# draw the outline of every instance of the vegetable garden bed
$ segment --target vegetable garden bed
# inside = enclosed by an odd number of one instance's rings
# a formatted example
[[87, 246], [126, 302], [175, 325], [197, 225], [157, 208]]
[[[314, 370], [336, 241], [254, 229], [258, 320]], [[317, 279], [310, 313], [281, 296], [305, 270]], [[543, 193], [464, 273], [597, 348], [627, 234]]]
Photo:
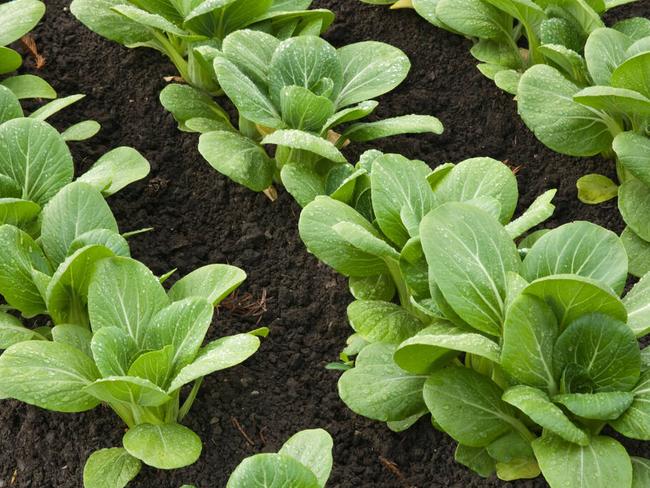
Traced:
[[[52, 120], [56, 127], [91, 117], [102, 124], [102, 131], [91, 141], [70, 144], [79, 174], [88, 169], [100, 155], [121, 144], [137, 148], [151, 163], [151, 175], [108, 200], [123, 232], [152, 226], [154, 230], [130, 240], [132, 254], [159, 275], [177, 267], [180, 277], [207, 263], [227, 263], [244, 269], [249, 277], [233, 299], [220, 308], [208, 339], [267, 326], [272, 330], [257, 354], [238, 367], [207, 377], [186, 424], [203, 439], [204, 451], [196, 465], [173, 471], [143, 470], [130, 486], [175, 488], [189, 482], [199, 487], [222, 487], [242, 458], [261, 451], [275, 451], [297, 430], [322, 427], [334, 437], [334, 467], [328, 487], [421, 487], [546, 486], [542, 478], [505, 484], [493, 478], [484, 480], [454, 461], [454, 441], [434, 429], [425, 417], [404, 433], [393, 433], [384, 425], [353, 414], [337, 395], [338, 372], [324, 369], [326, 364], [335, 361], [350, 332], [345, 310], [351, 300], [345, 279], [307, 253], [298, 233], [299, 207], [283, 189], [273, 204], [262, 193], [253, 193], [211, 169], [197, 151], [197, 135], [178, 132], [176, 122], [157, 100], [167, 82], [164, 77], [177, 75], [173, 65], [153, 50], [129, 50], [91, 33], [69, 13], [67, 0], [52, 0], [33, 37], [47, 64], [37, 72], [31, 57], [23, 71], [45, 77], [61, 95], [85, 93], [87, 98]], [[555, 153], [540, 143], [519, 118], [515, 101], [478, 72], [469, 51], [469, 41], [428, 24], [411, 10], [391, 11], [350, 0], [316, 0], [315, 7], [332, 9], [338, 17], [324, 37], [335, 46], [373, 39], [401, 48], [414, 64], [407, 81], [383, 98], [374, 120], [410, 113], [433, 114], [445, 124], [445, 134], [400, 136], [370, 144], [356, 145], [344, 153], [354, 162], [364, 150], [374, 148], [427, 162], [432, 168], [444, 162], [485, 155], [504, 161], [516, 171], [521, 196], [519, 212], [547, 189], [557, 188], [556, 212], [546, 225], [552, 227], [576, 220], [587, 220], [619, 233], [625, 227], [613, 201], [594, 207], [577, 201], [575, 181], [585, 173], [602, 173], [614, 178], [614, 165], [599, 158], [577, 159]], [[102, 407], [83, 414], [57, 414], [5, 399], [0, 410], [0, 487], [80, 487], [84, 463], [92, 451], [119, 445], [124, 432], [111, 411]], [[640, 1], [608, 14], [608, 22], [633, 16], [650, 16], [650, 1]], [[650, 457], [648, 443], [623, 440], [631, 455]]]

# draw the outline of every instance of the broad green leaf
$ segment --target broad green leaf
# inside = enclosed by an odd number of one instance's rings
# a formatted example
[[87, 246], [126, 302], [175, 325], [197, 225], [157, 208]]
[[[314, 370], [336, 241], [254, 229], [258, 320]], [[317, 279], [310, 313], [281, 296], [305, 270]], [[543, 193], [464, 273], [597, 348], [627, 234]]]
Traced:
[[362, 226], [349, 222], [340, 222], [332, 228], [341, 238], [361, 251], [386, 259], [398, 260], [400, 255], [392, 246], [382, 239], [377, 237]]
[[500, 362], [504, 370], [514, 378], [523, 383], [537, 388], [554, 390], [556, 386], [556, 380], [553, 371], [553, 349], [559, 333], [557, 320], [550, 307], [539, 298], [526, 294], [522, 294], [517, 297], [508, 309], [503, 329], [502, 350]]
[[588, 222], [580, 221], [567, 224], [555, 229], [541, 237], [532, 247], [523, 262], [522, 275], [529, 281], [548, 276], [562, 274], [573, 274], [589, 278], [611, 288], [618, 294], [622, 293], [627, 279], [627, 257], [624, 246], [616, 234], [597, 225]]
[[175, 469], [191, 465], [198, 460], [202, 449], [202, 444], [200, 438], [188, 428], [176, 423], [157, 425], [141, 424], [129, 430], [123, 437], [123, 445], [128, 453], [148, 465], [160, 469]]
[[374, 122], [353, 124], [342, 135], [343, 139], [347, 139], [357, 142], [366, 142], [395, 135], [408, 134], [433, 133], [439, 135], [443, 133], [444, 129], [442, 123], [436, 117], [425, 115], [416, 115], [413, 114], [385, 119]]
[[650, 52], [645, 52], [636, 55], [628, 59], [617, 67], [612, 74], [611, 85], [618, 88], [623, 88], [638, 92], [650, 99]]
[[77, 349], [92, 358], [91, 344], [92, 334], [88, 328], [72, 324], [61, 324], [52, 328], [52, 340], [55, 342], [66, 344]]
[[532, 445], [542, 473], [551, 488], [576, 487], [602, 488], [623, 487], [632, 486], [632, 468], [629, 456], [622, 445], [610, 437], [598, 436], [591, 437], [589, 444], [585, 447], [564, 440], [559, 437], [547, 432], [541, 437], [533, 441]]
[[614, 140], [613, 147], [619, 163], [628, 171], [646, 185], [650, 185], [650, 139], [641, 135], [631, 132], [626, 132], [619, 134]]
[[7, 224], [19, 227], [26, 227], [38, 217], [41, 212], [41, 207], [32, 201], [13, 198], [0, 198], [0, 224]]
[[40, 1], [34, 0], [14, 0], [0, 5], [0, 25], [4, 25], [1, 33], [0, 31], [0, 46], [5, 46], [19, 39], [33, 29], [45, 13], [45, 4]]
[[[401, 249], [412, 236], [410, 231], [418, 233], [421, 220], [434, 206], [434, 196], [426, 179], [430, 171], [429, 167], [421, 161], [413, 161], [396, 154], [387, 154], [374, 161], [371, 174], [372, 204], [378, 224], [384, 234]], [[402, 215], [408, 215], [410, 222], [404, 222]]]
[[574, 388], [587, 388], [595, 392], [629, 391], [636, 385], [639, 379], [641, 363], [638, 343], [633, 333], [626, 324], [600, 314], [590, 314], [582, 317], [571, 323], [558, 339], [554, 349], [553, 362], [556, 378], [561, 375], [569, 365], [576, 366], [584, 373], [585, 378], [580, 380], [577, 385], [572, 385], [572, 392], [584, 392]]
[[311, 470], [317, 478], [320, 485], [324, 488], [330, 475], [333, 463], [332, 453], [333, 443], [332, 438], [328, 432], [322, 429], [315, 429], [300, 431], [287, 440], [278, 453], [278, 454], [292, 457]]
[[300, 236], [309, 251], [325, 263], [346, 276], [354, 276], [358, 277], [373, 276], [386, 271], [386, 266], [383, 260], [375, 256], [359, 250], [344, 239], [334, 230], [334, 226], [341, 222], [350, 222], [358, 225], [379, 238], [379, 234], [367, 220], [357, 212], [345, 204], [327, 197], [319, 197], [304, 208], [300, 216], [299, 226]]
[[0, 357], [0, 391], [4, 397], [14, 398], [20, 401], [46, 409], [61, 412], [81, 412], [94, 408], [99, 402], [82, 390], [100, 376], [90, 357], [75, 348], [61, 343], [45, 341], [28, 341], [16, 344], [7, 349]]
[[650, 242], [642, 239], [629, 227], [626, 227], [621, 235], [621, 240], [626, 249], [629, 259], [629, 273], [637, 277], [641, 277], [650, 271]]
[[633, 393], [617, 391], [611, 392], [589, 393], [572, 393], [556, 395], [553, 397], [553, 401], [564, 405], [569, 411], [582, 418], [601, 420], [614, 420], [620, 417], [630, 406], [634, 399]]
[[544, 301], [553, 309], [559, 324], [561, 332], [575, 320], [586, 314], [597, 313], [603, 314], [623, 322], [627, 322], [627, 313], [621, 300], [608, 288], [593, 280], [575, 275], [555, 275], [538, 279], [530, 284], [523, 292], [536, 296]]
[[650, 460], [644, 458], [636, 457], [631, 457], [632, 464], [633, 468], [633, 475], [632, 488], [642, 488], [650, 485]]
[[97, 134], [100, 131], [101, 127], [99, 123], [93, 120], [86, 120], [71, 126], [61, 133], [62, 136], [65, 141], [83, 141], [91, 138]]
[[138, 345], [142, 344], [146, 330], [155, 314], [168, 305], [169, 301], [162, 286], [152, 272], [139, 262], [128, 258], [117, 257], [101, 261], [97, 267], [90, 284], [88, 298], [88, 307], [92, 329], [95, 333], [103, 327], [119, 327], [129, 334]]
[[131, 45], [146, 42], [152, 39], [153, 35], [148, 28], [121, 15], [112, 9], [115, 6], [124, 4], [123, 0], [74, 0], [70, 5], [70, 10], [75, 17], [88, 28], [101, 36], [124, 45]]
[[627, 437], [646, 441], [650, 439], [650, 371], [646, 371], [641, 374], [641, 379], [632, 391], [634, 399], [630, 408], [626, 410], [620, 418], [610, 423], [613, 428]]
[[86, 95], [78, 94], [53, 100], [30, 114], [29, 117], [36, 120], [44, 121], [51, 117], [65, 108], [84, 98]]
[[534, 458], [529, 458], [525, 459], [514, 459], [509, 462], [496, 462], [496, 472], [498, 479], [506, 481], [514, 481], [522, 479], [531, 479], [536, 478], [542, 473], [537, 462]]
[[589, 174], [579, 178], [576, 184], [578, 191], [578, 196], [579, 200], [586, 204], [595, 205], [605, 202], [617, 197], [619, 188], [617, 184], [610, 178], [599, 174]]
[[338, 50], [338, 57], [343, 70], [343, 84], [335, 105], [340, 108], [375, 98], [392, 90], [400, 84], [406, 77], [410, 68], [410, 63], [407, 56], [399, 49], [381, 42], [368, 41], [348, 45]]
[[510, 430], [515, 421], [513, 408], [501, 400], [502, 389], [488, 378], [469, 368], [453, 366], [432, 373], [426, 382], [424, 388], [424, 399], [436, 422], [452, 437], [461, 444], [473, 447], [482, 447], [486, 446]]
[[[538, 52], [542, 54], [547, 60], [547, 64], [555, 66], [564, 72], [564, 75], [570, 80], [580, 85], [588, 84], [588, 70], [584, 59], [578, 52], [563, 45], [557, 44], [544, 44], [538, 48]], [[577, 51], [582, 51], [581, 46]]]
[[[0, 124], [10, 120], [23, 117], [23, 111], [21, 106], [19, 100], [13, 92], [4, 86], [0, 86]], [[2, 65], [0, 64], [0, 73], [2, 70]], [[2, 55], [1, 46], [0, 48], [0, 56]], [[1, 63], [1, 56], [0, 58], [0, 63]]]
[[504, 305], [506, 286], [506, 273], [510, 271], [517, 272], [520, 265], [518, 253], [514, 244], [502, 226], [492, 217], [485, 212], [468, 204], [460, 203], [447, 203], [430, 212], [422, 221], [420, 229], [422, 244], [429, 265], [430, 281], [437, 285], [449, 304], [459, 316], [473, 327], [493, 335], [499, 335], [505, 312]]
[[347, 308], [348, 319], [352, 328], [369, 343], [379, 342], [391, 344], [398, 344], [414, 335], [426, 326], [421, 321], [400, 306], [388, 302], [359, 300], [351, 303]]
[[167, 344], [172, 347], [170, 363], [175, 373], [194, 360], [202, 344], [213, 317], [213, 308], [205, 299], [198, 297], [191, 297], [173, 303], [154, 316], [151, 323], [146, 329], [144, 339], [145, 348], [154, 350], [163, 349]]
[[174, 349], [174, 345], [166, 345], [160, 349], [146, 352], [137, 357], [129, 369], [127, 375], [130, 377], [138, 377], [149, 381], [158, 386], [162, 389], [166, 388], [168, 382], [173, 372]]
[[152, 382], [142, 378], [130, 376], [110, 376], [99, 379], [84, 388], [84, 392], [108, 404], [121, 402], [144, 407], [153, 407], [160, 406], [172, 399], [162, 389]]
[[46, 311], [44, 299], [38, 287], [33, 281], [32, 270], [36, 270], [49, 275], [51, 274], [50, 265], [41, 249], [28, 234], [15, 227], [3, 224], [0, 228], [0, 247], [3, 251], [0, 255], [0, 292], [7, 303], [18, 310], [26, 317], [31, 317]]
[[516, 95], [518, 90], [518, 86], [521, 76], [519, 72], [513, 69], [499, 71], [495, 76], [494, 80], [497, 87], [512, 95]]
[[310, 469], [294, 458], [288, 455], [267, 453], [255, 455], [244, 459], [232, 473], [225, 488], [238, 488], [242, 487], [251, 488], [322, 488], [322, 485], [316, 476]]
[[281, 172], [281, 181], [285, 188], [301, 207], [305, 207], [319, 196], [327, 194], [324, 178], [313, 168], [309, 165], [298, 163], [288, 163], [283, 165]]
[[126, 376], [131, 365], [139, 353], [139, 348], [127, 331], [121, 328], [113, 326], [106, 326], [94, 331], [91, 343], [92, 356], [98, 369], [101, 373], [103, 377], [120, 376]]
[[520, 81], [518, 93], [518, 104], [519, 112], [527, 126], [533, 131], [540, 141], [555, 151], [573, 156], [593, 156], [610, 148], [613, 139], [608, 127], [597, 111], [575, 102], [572, 98], [580, 89], [554, 68], [544, 65], [536, 65], [526, 71]]
[[492, 458], [499, 462], [506, 463], [519, 459], [534, 459], [534, 455], [530, 444], [530, 440], [523, 437], [519, 432], [513, 430], [499, 438], [487, 446], [487, 452]]
[[76, 182], [65, 187], [43, 208], [42, 217], [41, 243], [46, 254], [51, 261], [57, 264], [62, 263], [68, 254], [68, 249], [73, 241], [86, 232], [98, 229], [107, 229], [114, 232], [118, 232], [117, 223], [106, 201], [99, 191], [86, 183]]
[[455, 461], [469, 468], [480, 475], [482, 477], [486, 478], [492, 476], [495, 471], [495, 461], [487, 452], [486, 447], [474, 447], [466, 446], [462, 444], [458, 444], [454, 457]]
[[512, 171], [505, 165], [499, 161], [486, 157], [467, 159], [454, 166], [435, 189], [435, 199], [438, 204], [449, 202], [463, 202], [475, 200], [485, 197], [492, 197], [500, 203], [500, 214], [499, 221], [504, 225], [511, 220], [517, 205], [518, 197], [517, 181]]
[[214, 372], [229, 368], [237, 365], [243, 362], [255, 353], [260, 345], [260, 341], [258, 337], [250, 334], [238, 334], [213, 341], [203, 348], [193, 362], [182, 368], [172, 381], [168, 391], [173, 392], [182, 386]]
[[188, 32], [180, 28], [162, 16], [157, 14], [153, 14], [132, 5], [124, 4], [114, 6], [112, 10], [132, 21], [136, 22], [146, 27], [169, 34], [181, 37], [188, 36]]
[[[614, 29], [628, 36], [635, 41], [650, 36], [650, 20], [642, 17], [633, 17], [615, 23], [613, 26]], [[622, 4], [627, 3], [627, 0], [608, 0], [607, 3]]]
[[560, 408], [553, 404], [546, 393], [539, 389], [523, 385], [518, 385], [507, 390], [503, 395], [503, 400], [517, 408], [527, 415], [531, 420], [545, 429], [550, 431], [570, 442], [585, 446], [589, 444], [589, 436], [582, 430], [575, 425], [563, 412]]
[[513, 35], [509, 32], [508, 21], [510, 17], [502, 11], [486, 2], [479, 0], [439, 0], [435, 12], [439, 20], [445, 25], [467, 36], [490, 39], [499, 38]]
[[414, 336], [401, 343], [395, 353], [394, 360], [400, 367], [408, 371], [419, 374], [426, 373], [437, 367], [443, 365], [460, 352], [463, 352], [486, 358], [498, 364], [500, 350], [499, 345], [490, 339], [470, 329], [466, 330], [445, 321], [438, 321], [427, 327]]
[[130, 257], [130, 251], [128, 243], [124, 237], [117, 233], [108, 229], [95, 229], [84, 233], [72, 241], [68, 249], [68, 257], [83, 247], [97, 245], [105, 247], [112, 251], [117, 256]]
[[93, 452], [86, 462], [83, 473], [83, 482], [85, 488], [124, 488], [139, 472], [141, 468], [141, 464], [139, 460], [128, 454], [124, 448], [111, 448], [109, 449], [103, 449]]
[[627, 324], [638, 338], [643, 337], [650, 332], [650, 274], [646, 274], [639, 282], [637, 282], [630, 292], [622, 299], [628, 313], [628, 319]]
[[214, 122], [222, 130], [229, 130], [230, 122], [228, 116], [220, 106], [216, 104], [212, 98], [197, 89], [187, 85], [171, 84], [165, 87], [160, 94], [160, 100], [163, 107], [171, 113], [179, 124], [179, 130], [188, 130], [187, 122], [193, 119], [206, 119]]
[[582, 89], [573, 96], [574, 100], [582, 105], [612, 114], [621, 114], [629, 117], [638, 116], [645, 117], [650, 116], [650, 99], [636, 91], [629, 90], [624, 88], [618, 88], [606, 86], [593, 86]]
[[178, 301], [192, 297], [199, 297], [204, 298], [211, 304], [216, 307], [224, 299], [240, 286], [246, 280], [246, 273], [238, 267], [222, 264], [212, 264], [197, 269], [182, 278], [173, 285], [169, 291], [169, 298], [173, 301]]
[[0, 312], [0, 349], [6, 349], [15, 344], [35, 339], [40, 338], [38, 333], [24, 326], [19, 319], [5, 312]]
[[[474, 58], [482, 62], [491, 65], [496, 65], [502, 68], [496, 72], [508, 69], [516, 69], [518, 70], [522, 68], [522, 59], [519, 51], [514, 49], [513, 43], [504, 37], [491, 39], [485, 38], [480, 39], [471, 47], [470, 52]], [[496, 78], [495, 70], [488, 70], [482, 69]]]
[[325, 123], [321, 131], [321, 135], [326, 135], [328, 131], [343, 123], [354, 121], [361, 119], [372, 113], [378, 105], [378, 102], [370, 100], [362, 102], [357, 105], [341, 110], [330, 117]]
[[630, 179], [623, 184], [619, 189], [619, 195], [618, 206], [625, 223], [642, 239], [646, 241], [650, 241], [650, 220], [648, 217], [650, 214], [650, 186], [647, 185], [636, 179]]
[[350, 291], [356, 300], [378, 300], [390, 302], [395, 295], [396, 290], [394, 281], [388, 273], [383, 273], [374, 276], [360, 277], [350, 277], [349, 282]]
[[360, 415], [377, 420], [386, 421], [396, 421], [403, 420], [422, 411], [424, 404], [422, 393], [422, 388], [427, 377], [423, 375], [413, 375], [399, 368], [394, 362], [392, 356], [397, 346], [386, 344], [377, 343], [366, 346], [359, 354], [354, 368], [345, 372], [339, 380], [338, 387], [339, 395], [343, 401], [351, 410]]
[[102, 192], [107, 197], [116, 193], [133, 182], [138, 181], [144, 178], [149, 174], [150, 166], [148, 162], [139, 152], [132, 148], [128, 147], [118, 147], [105, 154], [93, 165], [91, 169], [81, 176], [78, 180], [87, 183]]
[[223, 57], [217, 57], [214, 61], [214, 67], [219, 83], [221, 87], [237, 108], [241, 115], [254, 122], [270, 128], [281, 128], [283, 125], [281, 117], [273, 103], [255, 84], [251, 79], [247, 77], [231, 62]]
[[267, 136], [262, 140], [261, 144], [266, 145], [275, 145], [287, 147], [293, 149], [308, 151], [336, 163], [346, 163], [347, 161], [343, 155], [336, 147], [336, 146], [327, 140], [304, 131], [289, 129], [291, 130], [278, 130]]
[[506, 230], [513, 239], [517, 238], [534, 227], [545, 221], [552, 216], [555, 210], [555, 206], [551, 203], [556, 193], [556, 190], [549, 190], [536, 198], [529, 208], [519, 217], [505, 226]]
[[65, 142], [54, 128], [45, 123], [25, 118], [21, 118], [8, 121], [0, 126], [0, 139], [4, 142], [0, 147], [0, 174], [12, 178], [22, 190], [21, 198], [34, 201], [42, 206], [56, 194], [59, 190], [72, 181], [73, 173], [73, 163], [71, 154]]
[[228, 35], [224, 40], [222, 50], [226, 57], [235, 64], [251, 79], [259, 86], [263, 86], [267, 83], [269, 67], [274, 53], [280, 43], [280, 41], [273, 36], [264, 32], [252, 30], [239, 30]]
[[283, 121], [291, 128], [300, 130], [317, 132], [321, 130], [329, 118], [334, 114], [335, 110], [334, 104], [326, 97], [316, 95], [306, 88], [299, 86], [292, 85], [283, 87], [280, 93], [280, 102]]
[[0, 46], [0, 74], [10, 73], [17, 70], [21, 66], [22, 62], [22, 58], [19, 53], [18, 53], [12, 49], [6, 47]]
[[314, 36], [302, 36], [284, 40], [276, 49], [270, 64], [268, 74], [269, 94], [276, 106], [280, 104], [280, 95], [283, 88], [290, 85], [301, 86], [320, 95], [316, 89], [321, 80], [328, 79], [333, 82], [332, 92], [328, 98], [333, 99], [340, 93], [343, 77], [343, 71], [335, 48], [321, 38]]
[[610, 86], [613, 71], [627, 59], [626, 52], [628, 48], [632, 45], [632, 40], [626, 35], [614, 29], [604, 28], [600, 28], [591, 33], [585, 44], [585, 58], [589, 72], [595, 85]]
[[253, 141], [236, 133], [225, 131], [215, 131], [200, 135], [199, 144], [199, 151], [211, 166], [234, 181], [254, 191], [262, 191], [272, 184], [275, 167], [274, 161], [268, 157], [264, 149]]
[[11, 90], [18, 99], [40, 98], [41, 99], [53, 99], [57, 97], [57, 93], [56, 92], [47, 81], [37, 76], [26, 74], [24, 75], [19, 75], [8, 78], [0, 82], [1, 85]]

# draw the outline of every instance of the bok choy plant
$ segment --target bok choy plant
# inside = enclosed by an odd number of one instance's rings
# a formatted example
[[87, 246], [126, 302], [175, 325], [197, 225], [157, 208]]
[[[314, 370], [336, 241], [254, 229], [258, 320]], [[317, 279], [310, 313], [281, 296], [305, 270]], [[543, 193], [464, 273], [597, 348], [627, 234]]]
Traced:
[[432, 174], [424, 164], [399, 161], [402, 172], [388, 171], [385, 165], [396, 156], [379, 156], [371, 164], [368, 204], [357, 205], [360, 211], [320, 197], [302, 211], [300, 233], [312, 253], [348, 277], [356, 300], [347, 311], [354, 333], [343, 357], [348, 363], [339, 382], [340, 397], [356, 413], [388, 423], [393, 430], [404, 430], [425, 414], [431, 414], [433, 425], [458, 441], [456, 459], [484, 477], [496, 473], [503, 480], [537, 477], [541, 472], [552, 488], [575, 486], [640, 488], [650, 474], [648, 460], [630, 457], [620, 443], [602, 431], [606, 426], [634, 439], [650, 440], [647, 352], [641, 351], [637, 340], [650, 332], [650, 275], [646, 276], [621, 300], [627, 277], [628, 260], [623, 244], [615, 234], [588, 222], [574, 222], [550, 231], [535, 231], [515, 245], [514, 239], [551, 215], [550, 193], [542, 196], [519, 219], [509, 222], [517, 201], [516, 183], [510, 171], [495, 171], [498, 163], [487, 160], [442, 167]]
[[[77, 277], [76, 282], [84, 283], [90, 330], [73, 321], [58, 324], [52, 331], [53, 341], [31, 340], [13, 344], [0, 357], [0, 395], [51, 410], [63, 412], [83, 412], [103, 403], [111, 407], [128, 427], [121, 448], [102, 449], [90, 455], [84, 471], [85, 487], [123, 486], [138, 473], [142, 463], [161, 469], [174, 469], [193, 464], [202, 451], [201, 441], [195, 433], [180, 423], [187, 414], [196, 397], [204, 376], [239, 364], [252, 355], [260, 346], [259, 331], [224, 337], [203, 345], [216, 306], [244, 281], [246, 275], [240, 269], [225, 265], [210, 265], [190, 273], [166, 291], [157, 277], [141, 263], [130, 258], [103, 253], [103, 259], [97, 259], [93, 270]], [[182, 387], [192, 384], [187, 392]]]
[[543, 143], [555, 151], [574, 156], [591, 156], [599, 154], [616, 159], [619, 186], [603, 175], [589, 174], [578, 181], [579, 197], [585, 203], [600, 203], [618, 196], [619, 209], [628, 226], [622, 237], [631, 259], [630, 272], [639, 277], [650, 271], [650, 179], [650, 86], [647, 81], [650, 70], [650, 19], [632, 18], [611, 27], [594, 30], [585, 45], [584, 77], [589, 83], [579, 83], [567, 78], [567, 73], [550, 66], [534, 66], [523, 75], [519, 87], [519, 112], [527, 125]]
[[[423, 17], [435, 26], [466, 36], [474, 41], [471, 53], [480, 63], [477, 68], [487, 77], [494, 80], [501, 89], [516, 94], [518, 80], [522, 71], [535, 64], [547, 64], [560, 67], [581, 76], [581, 56], [587, 37], [595, 30], [606, 26], [600, 16], [610, 9], [624, 4], [631, 3], [636, 0], [414, 0], [402, 0], [398, 2], [387, 0], [361, 0], [367, 3], [380, 4], [394, 4], [393, 7], [412, 7]], [[525, 47], [521, 47], [523, 39]]]
[[147, 47], [155, 49], [166, 55], [175, 65], [180, 75], [186, 82], [211, 94], [222, 94], [212, 75], [211, 63], [198, 52], [197, 48], [207, 46], [219, 48], [227, 35], [240, 29], [248, 28], [266, 32], [283, 39], [294, 36], [308, 34], [320, 35], [334, 21], [334, 13], [324, 9], [308, 10], [312, 0], [163, 0], [159, 1], [143, 0], [74, 0], [71, 4], [71, 12], [84, 24], [99, 35], [129, 47]]
[[[378, 103], [372, 99], [392, 90], [404, 80], [410, 68], [410, 62], [403, 52], [389, 45], [377, 42], [363, 42], [336, 49], [324, 40], [315, 36], [303, 36], [281, 41], [261, 31], [241, 30], [227, 36], [220, 51], [213, 49], [208, 57], [213, 57], [215, 74], [221, 86], [239, 111], [239, 132], [216, 128], [209, 120], [217, 118], [208, 101], [196, 93], [192, 97], [178, 91], [188, 92], [187, 88], [171, 85], [161, 93], [161, 100], [182, 126], [201, 132], [199, 150], [212, 166], [235, 181], [255, 191], [264, 191], [275, 181], [281, 182], [303, 207], [318, 195], [327, 194], [342, 198], [351, 193], [357, 173], [339, 150], [349, 142], [364, 142], [399, 134], [431, 132], [438, 134], [444, 129], [438, 119], [430, 116], [409, 115], [372, 122], [358, 122], [374, 111]], [[263, 146], [275, 147], [274, 159], [270, 157]]]

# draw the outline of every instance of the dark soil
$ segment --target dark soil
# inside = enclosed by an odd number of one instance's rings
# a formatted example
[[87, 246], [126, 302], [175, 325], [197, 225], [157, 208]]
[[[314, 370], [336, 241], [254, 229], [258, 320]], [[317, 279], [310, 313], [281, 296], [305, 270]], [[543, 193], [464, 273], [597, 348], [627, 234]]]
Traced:
[[[110, 202], [124, 231], [154, 226], [155, 231], [131, 239], [133, 254], [160, 274], [177, 267], [181, 275], [207, 263], [226, 262], [244, 268], [249, 277], [239, 296], [257, 301], [266, 293], [266, 311], [259, 322], [273, 330], [259, 352], [244, 365], [207, 378], [187, 422], [204, 440], [204, 451], [198, 463], [186, 469], [168, 472], [145, 469], [131, 486], [143, 488], [174, 488], [192, 482], [200, 488], [223, 487], [231, 471], [245, 457], [263, 450], [275, 450], [292, 434], [304, 428], [325, 427], [335, 438], [335, 465], [329, 487], [545, 487], [541, 479], [510, 484], [480, 478], [453, 461], [454, 443], [423, 420], [404, 434], [393, 434], [383, 425], [352, 414], [338, 398], [336, 387], [338, 374], [324, 369], [325, 364], [335, 360], [349, 333], [345, 311], [350, 300], [344, 280], [306, 253], [297, 233], [298, 206], [282, 190], [276, 203], [236, 185], [210, 168], [196, 152], [196, 135], [179, 133], [173, 120], [157, 102], [166, 76], [175, 74], [172, 66], [157, 53], [146, 49], [129, 50], [91, 34], [69, 14], [66, 0], [49, 0], [47, 15], [34, 37], [48, 64], [40, 72], [63, 95], [86, 93], [86, 99], [54, 120], [62, 127], [87, 117], [99, 120], [104, 130], [90, 142], [71, 145], [80, 173], [109, 148], [127, 144], [140, 150], [152, 163], [151, 177], [113, 197]], [[335, 46], [374, 38], [403, 48], [414, 64], [408, 81], [383, 99], [377, 114], [383, 117], [411, 113], [436, 114], [447, 127], [444, 136], [399, 137], [378, 143], [377, 148], [436, 164], [478, 156], [490, 156], [521, 167], [518, 176], [524, 206], [548, 188], [558, 187], [557, 208], [551, 227], [576, 219], [590, 220], [619, 232], [623, 225], [613, 202], [593, 208], [576, 201], [575, 180], [589, 171], [613, 174], [612, 164], [598, 159], [580, 160], [556, 154], [539, 144], [516, 115], [516, 104], [476, 70], [467, 41], [430, 25], [410, 11], [391, 11], [350, 0], [321, 0], [314, 3], [335, 10], [339, 17], [327, 36]], [[106, 408], [79, 415], [54, 414], [12, 401], [3, 401], [0, 416], [0, 487], [79, 488], [85, 459], [96, 449], [120, 445], [124, 426]], [[241, 318], [236, 310], [222, 310], [211, 331], [216, 336], [255, 329], [256, 317]], [[617, 10], [617, 16], [650, 15], [650, 0]], [[650, 456], [648, 445], [627, 443], [632, 453]], [[365, 148], [356, 146], [349, 154], [352, 160]]]

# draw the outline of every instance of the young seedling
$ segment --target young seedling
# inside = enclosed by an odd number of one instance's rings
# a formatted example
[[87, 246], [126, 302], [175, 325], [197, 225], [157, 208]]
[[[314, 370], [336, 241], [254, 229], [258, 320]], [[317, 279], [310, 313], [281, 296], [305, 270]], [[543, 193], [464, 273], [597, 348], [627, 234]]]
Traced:
[[[261, 331], [224, 337], [203, 345], [216, 306], [245, 280], [245, 273], [237, 268], [225, 265], [213, 265], [198, 269], [181, 279], [166, 291], [157, 277], [141, 263], [127, 257], [108, 257], [96, 261], [94, 272], [86, 276], [86, 296], [90, 330], [73, 323], [57, 326], [52, 330], [53, 341], [31, 340], [10, 346], [0, 358], [0, 395], [51, 410], [65, 412], [83, 412], [104, 402], [128, 425], [122, 448], [103, 449], [90, 456], [84, 471], [84, 485], [88, 488], [124, 485], [139, 472], [141, 462], [160, 469], [174, 469], [193, 464], [202, 451], [201, 441], [195, 433], [180, 423], [193, 404], [204, 376], [236, 365], [244, 361], [259, 348]], [[189, 391], [182, 389], [186, 385], [193, 385]]]
[[578, 183], [580, 199], [585, 203], [596, 204], [619, 196], [619, 209], [628, 226], [622, 237], [632, 259], [629, 271], [640, 277], [650, 270], [650, 167], [648, 160], [650, 153], [650, 140], [647, 135], [650, 116], [650, 89], [643, 83], [644, 73], [650, 71], [650, 19], [632, 18], [617, 24], [612, 28], [601, 28], [594, 31], [586, 42], [584, 65], [588, 71], [589, 84], [578, 84], [567, 78], [567, 73], [551, 66], [534, 66], [523, 75], [519, 87], [519, 111], [525, 122], [542, 142], [555, 151], [574, 156], [592, 156], [600, 154], [606, 157], [615, 157], [620, 187], [606, 176], [594, 174], [581, 178]]
[[[255, 191], [263, 191], [275, 181], [281, 182], [303, 207], [318, 195], [329, 194], [344, 200], [354, 188], [354, 181], [358, 174], [339, 150], [349, 142], [365, 142], [398, 134], [430, 132], [438, 134], [443, 130], [441, 123], [432, 116], [409, 115], [367, 123], [357, 122], [372, 113], [379, 103], [372, 99], [393, 89], [404, 80], [410, 68], [409, 59], [398, 49], [379, 42], [363, 42], [336, 49], [324, 40], [314, 36], [301, 36], [282, 41], [260, 31], [241, 30], [225, 38], [221, 51], [211, 50], [216, 76], [223, 89], [239, 111], [239, 133], [232, 130], [217, 130], [205, 123], [207, 100], [200, 101], [200, 95], [181, 97], [173, 96], [181, 87], [168, 86], [161, 95], [163, 103], [182, 125], [203, 133], [200, 139], [199, 150], [212, 166], [235, 181]], [[275, 158], [270, 158], [263, 146], [275, 146]], [[354, 122], [341, 129], [342, 124]]]

